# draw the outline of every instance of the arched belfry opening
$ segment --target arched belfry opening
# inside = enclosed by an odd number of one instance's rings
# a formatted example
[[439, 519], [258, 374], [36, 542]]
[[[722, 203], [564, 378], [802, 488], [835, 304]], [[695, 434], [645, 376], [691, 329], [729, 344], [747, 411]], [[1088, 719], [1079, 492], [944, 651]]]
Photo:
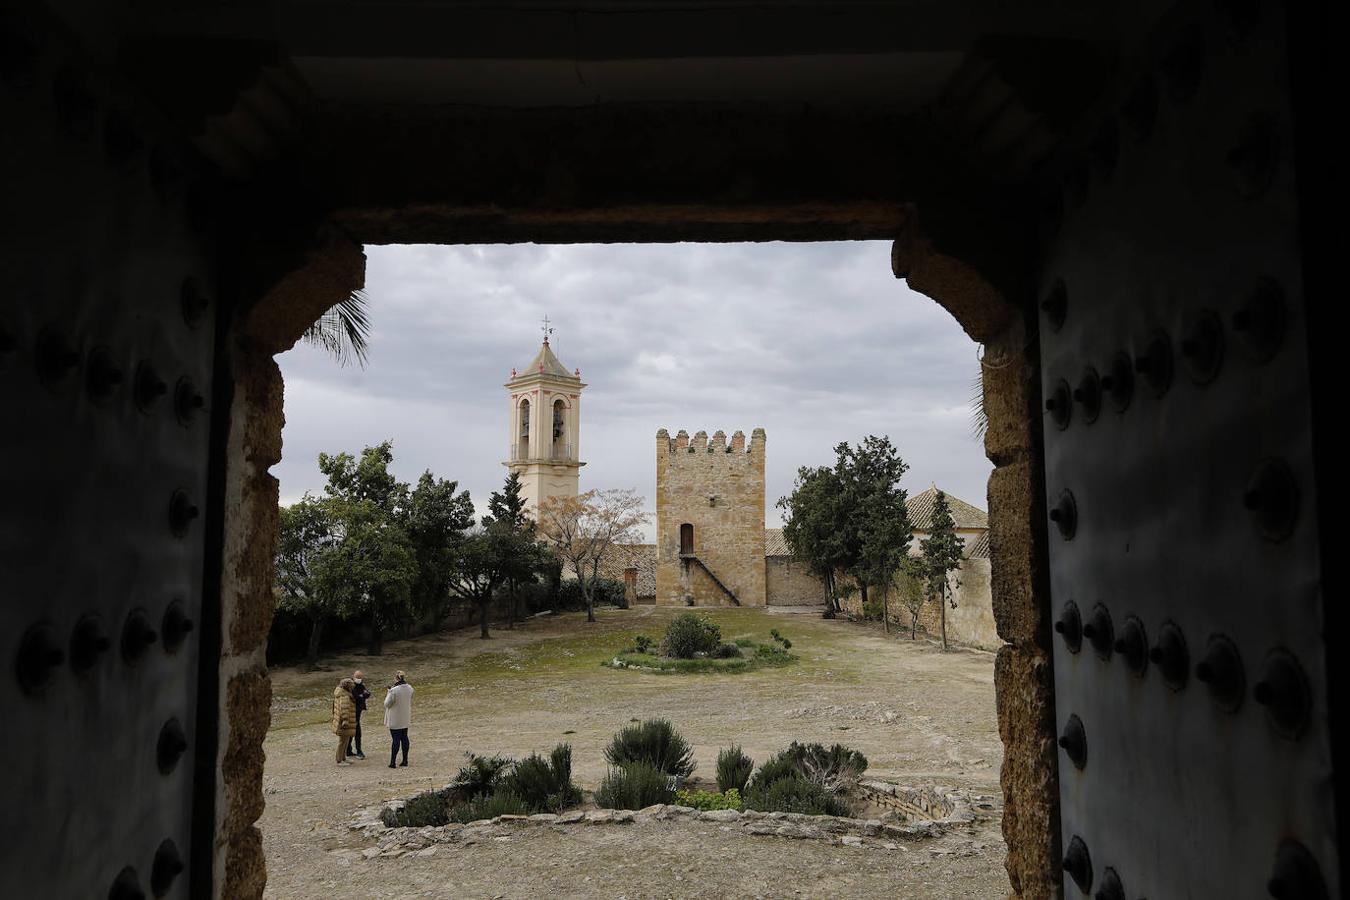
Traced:
[[512, 446], [511, 460], [522, 460], [529, 457], [530, 424], [531, 405], [528, 399], [523, 399], [518, 407], [518, 424], [516, 430], [516, 438]]
[[570, 460], [571, 456], [567, 417], [567, 408], [565, 402], [560, 397], [552, 404], [552, 436], [551, 459], [555, 461], [562, 460]]

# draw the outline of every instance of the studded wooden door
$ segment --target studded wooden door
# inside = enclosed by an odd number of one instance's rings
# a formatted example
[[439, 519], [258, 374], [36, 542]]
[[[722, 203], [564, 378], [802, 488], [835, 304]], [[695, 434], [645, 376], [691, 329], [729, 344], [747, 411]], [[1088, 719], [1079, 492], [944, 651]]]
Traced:
[[40, 21], [6, 18], [0, 25], [0, 185], [4, 213], [0, 221], [0, 393], [5, 399], [0, 438], [0, 582], [5, 624], [0, 630], [0, 658], [6, 663], [5, 766], [0, 833], [0, 897], [185, 897], [210, 884], [211, 792], [215, 767], [212, 566], [207, 552], [209, 521], [220, 521], [210, 490], [214, 342], [219, 280], [206, 182], [194, 170], [192, 157], [106, 75]]
[[1302, 268], [1284, 13], [1273, 4], [1186, 4], [1122, 66], [1117, 91], [1053, 205], [1062, 207], [1043, 260], [1040, 326], [1050, 563], [1056, 634], [1054, 655], [1065, 895], [1105, 898], [1339, 897], [1318, 511], [1313, 451], [1306, 292]]

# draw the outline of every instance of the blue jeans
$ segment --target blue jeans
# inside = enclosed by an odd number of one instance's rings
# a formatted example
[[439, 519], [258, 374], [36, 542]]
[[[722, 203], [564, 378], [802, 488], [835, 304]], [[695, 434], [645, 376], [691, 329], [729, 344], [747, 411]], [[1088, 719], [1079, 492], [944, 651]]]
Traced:
[[402, 750], [403, 764], [407, 764], [408, 753], [410, 745], [407, 728], [400, 729], [390, 729], [391, 739], [392, 739], [391, 748], [390, 765], [394, 766], [401, 746]]

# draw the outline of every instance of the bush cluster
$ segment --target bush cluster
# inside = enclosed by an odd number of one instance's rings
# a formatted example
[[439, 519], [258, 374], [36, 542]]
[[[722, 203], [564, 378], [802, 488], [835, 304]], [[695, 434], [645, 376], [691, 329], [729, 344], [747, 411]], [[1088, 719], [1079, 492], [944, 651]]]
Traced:
[[644, 634], [635, 635], [634, 642], [634, 651], [643, 654], [651, 652], [654, 647], [654, 642], [652, 638]]
[[716, 778], [719, 791], [725, 792], [733, 790], [743, 794], [754, 767], [753, 761], [743, 751], [739, 744], [719, 751], [716, 768]]
[[817, 815], [850, 816], [853, 809], [846, 796], [869, 765], [866, 757], [860, 752], [839, 744], [827, 748], [820, 744], [800, 744], [794, 741], [787, 749], [767, 760], [752, 777], [744, 792], [745, 808], [766, 811], [796, 812]]
[[[610, 768], [595, 795], [598, 807], [635, 810], [674, 802], [700, 810], [745, 809], [842, 816], [854, 814], [847, 795], [868, 766], [865, 755], [846, 746], [793, 743], [757, 768], [739, 745], [721, 749], [717, 761], [717, 792], [680, 790], [682, 782], [694, 769], [693, 749], [666, 719], [652, 719], [630, 724], [614, 735], [604, 752]], [[535, 753], [516, 762], [500, 755], [488, 757], [471, 754], [447, 788], [415, 795], [407, 801], [397, 817], [398, 827], [442, 826], [450, 822], [467, 822], [499, 816], [561, 811], [582, 801], [581, 792], [572, 781], [572, 750], [569, 744], [558, 744], [547, 757]]]
[[647, 765], [669, 776], [687, 777], [694, 769], [693, 748], [674, 728], [668, 719], [650, 719], [643, 722], [630, 724], [614, 735], [604, 752], [605, 758], [612, 767], [623, 767], [635, 763]]
[[558, 744], [546, 758], [535, 753], [517, 762], [499, 755], [489, 757], [471, 754], [454, 779], [445, 789], [416, 795], [406, 803], [399, 817], [399, 825], [416, 827], [445, 825], [448, 821], [467, 822], [508, 814], [524, 814], [559, 811], [582, 801], [581, 791], [572, 781], [572, 752], [570, 744]]
[[673, 802], [675, 795], [670, 776], [648, 763], [634, 761], [621, 765], [611, 766], [595, 795], [596, 804], [601, 808], [638, 810], [656, 804], [665, 804]]
[[531, 812], [557, 812], [581, 802], [581, 792], [571, 780], [572, 766], [572, 750], [570, 744], [558, 744], [547, 759], [535, 753], [516, 763], [515, 767], [504, 779], [505, 790], [519, 797]]
[[662, 643], [662, 651], [666, 656], [683, 659], [693, 658], [697, 653], [709, 654], [716, 650], [721, 641], [720, 627], [706, 618], [692, 613], [682, 613], [674, 618], [668, 627]]
[[736, 658], [740, 658], [744, 655], [740, 647], [733, 643], [723, 643], [718, 645], [710, 655], [714, 658], [723, 659]]
[[741, 810], [742, 806], [742, 801], [740, 793], [736, 788], [721, 792], [680, 790], [676, 792], [675, 804], [686, 806], [702, 811], [729, 809]]

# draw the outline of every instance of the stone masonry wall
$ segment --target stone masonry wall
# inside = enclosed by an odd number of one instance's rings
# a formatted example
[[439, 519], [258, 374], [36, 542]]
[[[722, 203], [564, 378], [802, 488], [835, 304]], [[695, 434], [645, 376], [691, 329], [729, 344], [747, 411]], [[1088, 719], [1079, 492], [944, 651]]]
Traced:
[[743, 606], [764, 606], [766, 599], [764, 541], [765, 494], [765, 432], [755, 428], [748, 446], [743, 432], [736, 432], [728, 445], [724, 432], [718, 431], [710, 442], [705, 432], [697, 432], [692, 441], [683, 430], [672, 440], [664, 428], [657, 434], [657, 535], [656, 602], [660, 605], [683, 605], [691, 594], [697, 605], [731, 605], [731, 601], [696, 563], [680, 559], [680, 525], [691, 524], [694, 530], [694, 553], [736, 596]]
[[771, 556], [765, 558], [766, 572], [766, 601], [768, 605], [781, 606], [820, 606], [826, 603], [827, 595], [825, 584], [809, 570], [805, 564], [788, 556]]
[[[949, 642], [965, 646], [997, 651], [1003, 643], [998, 634], [991, 601], [990, 560], [986, 558], [967, 558], [956, 575], [959, 582], [953, 593], [956, 607], [946, 606], [946, 627]], [[928, 603], [921, 609], [918, 627], [935, 637], [941, 636], [941, 611], [935, 603]]]

